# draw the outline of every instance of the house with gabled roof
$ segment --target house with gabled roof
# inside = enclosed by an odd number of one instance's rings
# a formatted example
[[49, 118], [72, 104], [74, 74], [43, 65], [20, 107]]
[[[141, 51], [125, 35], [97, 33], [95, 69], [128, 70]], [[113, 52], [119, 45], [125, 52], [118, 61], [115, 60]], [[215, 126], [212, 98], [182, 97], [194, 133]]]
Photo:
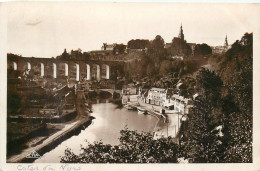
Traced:
[[171, 98], [170, 99], [171, 102], [170, 103], [174, 105], [174, 110], [181, 113], [182, 114], [188, 114], [189, 110], [189, 108], [191, 108], [192, 107], [191, 102], [192, 102], [190, 98], [186, 98], [183, 96], [181, 96], [177, 94], [173, 94]]
[[151, 88], [148, 92], [148, 94], [145, 101], [146, 101], [146, 103], [152, 104], [154, 105], [163, 106], [163, 105], [166, 101], [169, 96], [169, 93], [170, 95], [172, 91], [168, 89], [158, 88], [152, 87], [154, 88]]

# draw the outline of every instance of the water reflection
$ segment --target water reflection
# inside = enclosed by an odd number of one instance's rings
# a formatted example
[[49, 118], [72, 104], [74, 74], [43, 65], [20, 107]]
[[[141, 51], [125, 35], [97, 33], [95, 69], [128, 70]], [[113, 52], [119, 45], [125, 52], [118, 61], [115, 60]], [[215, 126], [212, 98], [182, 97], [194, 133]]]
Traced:
[[84, 140], [91, 142], [102, 140], [104, 143], [108, 143], [114, 145], [119, 143], [120, 130], [124, 129], [126, 124], [129, 129], [134, 130], [140, 131], [152, 132], [156, 124], [157, 120], [152, 116], [139, 114], [135, 111], [130, 111], [124, 108], [118, 108], [118, 105], [110, 103], [109, 99], [103, 100], [97, 99], [96, 103], [97, 102], [101, 102], [96, 104], [92, 104], [92, 109], [94, 113], [90, 114], [96, 118], [90, 126], [81, 132], [78, 136], [74, 136], [67, 140], [63, 142], [51, 151], [45, 154], [39, 159], [34, 162], [39, 163], [45, 163], [43, 162], [53, 163], [53, 162], [57, 163], [61, 160], [59, 156], [64, 155], [64, 150], [68, 147], [72, 149], [76, 154], [80, 154], [80, 143], [84, 146], [88, 144]]

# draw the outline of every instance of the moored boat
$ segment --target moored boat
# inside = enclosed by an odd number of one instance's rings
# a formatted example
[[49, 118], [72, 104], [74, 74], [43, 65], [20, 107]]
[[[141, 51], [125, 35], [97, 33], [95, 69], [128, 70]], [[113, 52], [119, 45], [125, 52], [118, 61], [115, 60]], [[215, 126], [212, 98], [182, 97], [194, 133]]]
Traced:
[[125, 105], [126, 109], [131, 110], [136, 110], [138, 109], [134, 106], [130, 105]]
[[138, 114], [147, 114], [148, 112], [148, 111], [139, 107], [136, 109], [138, 110]]

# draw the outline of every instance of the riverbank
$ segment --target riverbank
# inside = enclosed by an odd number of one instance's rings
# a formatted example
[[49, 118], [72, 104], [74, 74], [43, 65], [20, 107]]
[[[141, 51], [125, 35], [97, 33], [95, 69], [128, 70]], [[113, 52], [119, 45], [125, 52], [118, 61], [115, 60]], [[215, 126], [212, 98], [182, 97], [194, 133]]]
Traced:
[[109, 144], [113, 146], [121, 144], [119, 139], [121, 135], [120, 131], [124, 129], [126, 125], [129, 130], [135, 130], [140, 133], [142, 132], [150, 132], [152, 133], [157, 122], [156, 118], [150, 115], [142, 115], [137, 113], [137, 111], [128, 110], [125, 108], [118, 108], [117, 104], [109, 102], [106, 103], [97, 103], [92, 105], [92, 111], [91, 115], [95, 117], [96, 119], [92, 121], [91, 125], [90, 125], [85, 129], [81, 131], [79, 135], [73, 136], [60, 144], [54, 149], [49, 152], [45, 153], [41, 158], [36, 160], [35, 163], [60, 163], [60, 158], [66, 153], [64, 153], [67, 148], [69, 148], [77, 155], [82, 154], [81, 147], [86, 147], [89, 143], [93, 144], [96, 141], [101, 141], [105, 144]]
[[57, 126], [61, 128], [59, 131], [51, 135], [47, 138], [37, 145], [29, 147], [24, 150], [20, 153], [15, 155], [13, 155], [8, 158], [7, 159], [7, 163], [29, 163], [33, 162], [36, 158], [28, 158], [27, 155], [28, 155], [32, 152], [37, 152], [40, 156], [56, 147], [60, 143], [74, 135], [78, 134], [88, 126], [89, 126], [94, 118], [94, 117], [90, 116], [86, 111], [86, 106], [84, 105], [85, 101], [86, 100], [83, 92], [78, 92], [77, 95], [77, 107], [76, 105], [77, 111], [77, 115], [75, 119], [74, 120], [67, 123], [53, 124], [54, 127]]
[[59, 144], [61, 142], [80, 132], [81, 130], [86, 128], [87, 126], [91, 124], [91, 120], [93, 120], [89, 118], [85, 118], [85, 119], [68, 124], [64, 126], [64, 128], [52, 135], [45, 140], [40, 144], [34, 147], [31, 147], [24, 150], [20, 154], [16, 155], [13, 156], [7, 159], [7, 163], [29, 163], [33, 162], [36, 158], [27, 158], [26, 156], [32, 152], [35, 151], [41, 156], [45, 153], [49, 151]]
[[159, 139], [157, 138], [172, 136], [170, 137], [176, 138], [177, 135], [180, 127], [180, 120], [182, 116], [181, 114], [174, 110], [171, 110], [165, 109], [165, 114], [162, 114], [158, 112], [163, 107], [145, 103], [139, 98], [137, 98], [137, 102], [139, 103], [140, 107], [148, 111], [148, 115], [149, 114], [157, 118], [158, 120], [156, 125], [154, 129], [154, 139]]

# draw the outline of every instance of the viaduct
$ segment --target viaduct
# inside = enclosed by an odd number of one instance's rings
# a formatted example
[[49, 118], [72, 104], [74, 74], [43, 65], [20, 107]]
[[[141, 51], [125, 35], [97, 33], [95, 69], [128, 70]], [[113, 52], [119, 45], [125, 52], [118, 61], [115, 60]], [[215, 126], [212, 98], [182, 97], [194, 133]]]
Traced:
[[46, 77], [53, 78], [63, 78], [68, 77], [74, 79], [78, 81], [85, 79], [86, 80], [95, 80], [99, 81], [102, 79], [111, 79], [111, 75], [116, 75], [117, 73], [122, 74], [124, 66], [125, 61], [117, 61], [95, 60], [86, 60], [68, 59], [46, 58], [23, 57], [15, 56], [9, 56], [7, 60], [7, 65], [8, 69], [12, 69], [21, 73], [27, 74], [31, 74], [38, 77], [42, 78]]

